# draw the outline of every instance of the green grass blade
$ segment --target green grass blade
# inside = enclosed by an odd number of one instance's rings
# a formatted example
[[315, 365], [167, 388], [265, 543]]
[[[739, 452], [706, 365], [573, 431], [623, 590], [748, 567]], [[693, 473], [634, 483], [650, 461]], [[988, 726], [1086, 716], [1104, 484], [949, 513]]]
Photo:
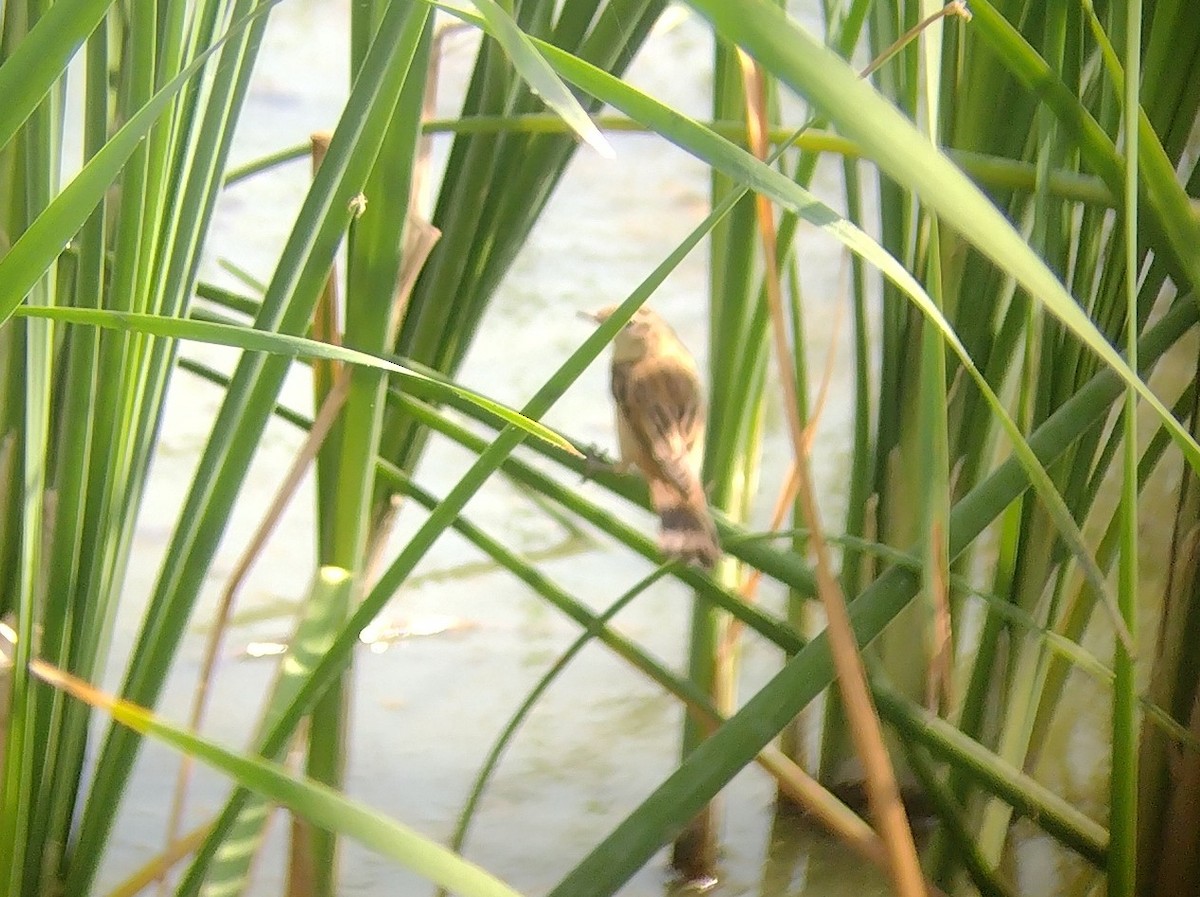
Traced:
[[[35, 756], [40, 752], [35, 737], [35, 725], [41, 693], [30, 685], [27, 669], [30, 646], [34, 644], [39, 586], [44, 554], [42, 529], [47, 497], [47, 480], [44, 459], [50, 440], [53, 330], [50, 322], [36, 322], [27, 327], [24, 362], [23, 428], [21, 524], [16, 594], [10, 599], [17, 618], [18, 638], [11, 669], [11, 696], [6, 727], [0, 736], [8, 743], [0, 773], [0, 793], [3, 799], [0, 815], [0, 883], [9, 894], [21, 892], [31, 808], [38, 796], [35, 787]], [[45, 301], [53, 290], [48, 282], [42, 282], [36, 291], [37, 301]]]
[[[653, 563], [664, 560], [654, 540], [553, 477], [515, 458], [507, 458], [501, 469], [516, 482], [557, 503]], [[701, 599], [721, 607], [767, 640], [787, 651], [799, 649], [801, 641], [793, 629], [756, 606], [744, 602], [735, 591], [723, 587], [710, 577], [692, 567], [674, 566], [671, 573], [696, 590]], [[731, 545], [731, 553], [808, 595], [816, 594], [812, 576], [801, 560], [789, 553], [781, 553], [752, 541]], [[405, 395], [393, 394], [392, 400], [400, 403], [415, 419], [477, 454], [487, 450], [487, 440], [437, 413], [428, 405]], [[649, 506], [644, 485], [633, 486], [627, 477], [617, 481], [597, 471], [593, 477], [621, 496], [644, 507]], [[587, 475], [586, 462], [555, 452], [554, 460], [582, 475]], [[718, 515], [717, 524], [723, 540], [745, 535], [730, 527]], [[539, 445], [530, 447], [537, 452]]]
[[[127, 667], [124, 694], [142, 704], [153, 704], [164, 685], [160, 670], [168, 668], [245, 477], [259, 439], [290, 364], [289, 360], [252, 352], [241, 359], [199, 465], [149, 603], [133, 657]], [[265, 296], [257, 327], [294, 334], [304, 330], [352, 214], [351, 200], [358, 193], [377, 154], [428, 13], [424, 5], [393, 4], [385, 12], [378, 37], [343, 110], [327, 156], [305, 200]], [[113, 808], [125, 789], [139, 745], [137, 737], [122, 727], [109, 727], [79, 829], [75, 863], [69, 871], [67, 891], [85, 892], [93, 878], [113, 821]]]
[[[325, 566], [319, 569], [304, 602], [301, 618], [278, 667], [278, 674], [267, 701], [259, 732], [269, 729], [283, 708], [287, 706], [300, 683], [328, 647], [341, 624], [346, 604], [351, 600], [353, 581], [348, 572], [340, 568]], [[245, 807], [234, 825], [232, 836], [213, 867], [207, 883], [212, 893], [245, 893], [252, 867], [260, 846], [269, 815], [270, 802], [257, 794]], [[278, 753], [269, 759], [280, 758]]]
[[495, 0], [470, 0], [481, 16], [481, 20], [472, 15], [466, 4], [449, 0], [436, 0], [436, 5], [468, 22], [479, 24], [500, 44], [518, 72], [538, 96], [568, 124], [576, 134], [606, 158], [614, 158], [615, 154], [611, 146], [573, 95], [558, 77], [528, 37]]
[[23, 307], [15, 310], [16, 315], [29, 318], [46, 318], [68, 323], [85, 324], [121, 332], [147, 334], [175, 339], [182, 339], [295, 358], [334, 360], [385, 371], [405, 378], [423, 381], [427, 387], [445, 398], [450, 393], [476, 404], [529, 434], [569, 451], [576, 452], [570, 441], [543, 424], [526, 418], [516, 411], [475, 392], [442, 379], [431, 378], [400, 363], [359, 351], [302, 337], [259, 330], [248, 326], [99, 309]]
[[[683, 764], [550, 892], [551, 897], [596, 897], [611, 894], [673, 836], [674, 831], [731, 780], [793, 717], [832, 682], [832, 665], [826, 640], [820, 635], [798, 652], [786, 666]], [[1114, 371], [1099, 374], [1049, 418], [1029, 440], [1042, 463], [1049, 463], [1106, 414], [1121, 392], [1121, 382]], [[953, 507], [950, 520], [950, 555], [956, 558], [1028, 485], [1023, 468], [1011, 458]], [[878, 579], [850, 605], [855, 632], [860, 644], [868, 643], [908, 604], [919, 586], [918, 574], [894, 566]], [[1143, 337], [1140, 352], [1143, 363], [1157, 358], [1195, 324], [1200, 313], [1193, 303], [1180, 303]]]
[[[1113, 841], [1107, 869], [1107, 894], [1111, 897], [1135, 897], [1137, 872], [1139, 720], [1136, 675], [1137, 643], [1115, 645], [1109, 821]], [[1128, 0], [1126, 7], [1126, 74], [1123, 94], [1126, 163], [1124, 205], [1124, 288], [1126, 303], [1126, 342], [1130, 367], [1137, 368], [1138, 295], [1139, 129], [1141, 114], [1139, 91], [1141, 76], [1142, 0]], [[1119, 610], [1129, 631], [1136, 636], [1139, 605], [1139, 512], [1137, 396], [1132, 389], [1126, 389], [1122, 414], [1122, 477], [1119, 513], [1120, 521], [1120, 546], [1117, 594]]]
[[[999, 211], [949, 158], [935, 148], [894, 106], [858, 77], [853, 68], [766, 0], [688, 0], [690, 4], [711, 21], [722, 36], [745, 47], [768, 70], [816, 105], [846, 136], [859, 143], [870, 158], [1015, 279], [1146, 401], [1171, 433], [1193, 469], [1200, 473], [1200, 446], [1112, 346], [1049, 269]], [[900, 285], [890, 273], [890, 265], [880, 270]]]
[[30, 225], [0, 261], [0, 324], [7, 320], [35, 283], [52, 264], [98, 204], [125, 164], [173, 99], [225, 41], [240, 33], [257, 17], [265, 14], [278, 0], [265, 0], [255, 10], [230, 26], [223, 36], [159, 91], [129, 119], [104, 147], [91, 158], [71, 182]]
[[[766, 194], [796, 211], [801, 217], [828, 233], [858, 256], [873, 264], [907, 296], [940, 332], [983, 393], [988, 404], [1013, 443], [1013, 449], [1085, 574], [1095, 585], [1120, 632], [1124, 631], [1104, 577], [1089, 553], [1079, 529], [1045, 469], [1040, 466], [1017, 427], [936, 303], [913, 277], [890, 253], [862, 231], [794, 182], [706, 128], [588, 64], [548, 45], [539, 45], [564, 76], [750, 188]], [[1005, 231], [1019, 243], [1023, 258], [1048, 275], [1058, 293], [1066, 295], [1060, 284], [977, 189], [959, 172], [959, 178], [1002, 223]], [[1068, 304], [1116, 360], [1115, 370], [1132, 378], [1140, 392], [1153, 396], [1146, 385], [1134, 375], [1067, 295]], [[1159, 402], [1164, 422], [1177, 439], [1178, 435], [1195, 445], [1168, 409]], [[954, 170], [953, 164], [939, 155], [913, 128], [916, 138]], [[875, 103], [886, 103], [870, 90]], [[1200, 445], [1195, 459], [1200, 465]], [[889, 105], [892, 115], [900, 117]]]
[[[343, 670], [360, 633], [378, 613], [441, 534], [450, 527], [466, 503], [525, 437], [522, 430], [509, 426], [501, 431], [420, 527], [365, 598], [274, 729], [262, 741], [259, 752], [269, 756], [282, 745], [308, 708]], [[630, 318], [733, 205], [727, 201], [713, 211], [688, 236], [583, 343], [563, 364], [522, 410], [526, 416], [539, 419], [597, 357]], [[211, 837], [197, 855], [193, 868], [179, 889], [182, 896], [195, 893], [204, 868], [209, 863], [246, 797], [235, 793], [216, 822]]]
[[100, 22], [113, 0], [63, 0], [48, 5], [45, 11], [0, 67], [0, 97], [6, 98], [0, 106], [0, 150], [5, 147], [67, 68], [69, 62], [87, 37]]
[[666, 574], [666, 567], [659, 567], [630, 588], [593, 620], [586, 630], [564, 651], [529, 692], [501, 730], [492, 745], [471, 786], [451, 839], [451, 847], [461, 851], [469, 828], [487, 785], [502, 756], [526, 718], [549, 687], [587, 645], [611, 631], [607, 625], [614, 616]]
[[[23, 326], [23, 345], [14, 352], [18, 376], [9, 395], [21, 420], [8, 436], [14, 448], [21, 445], [14, 464], [12, 504], [20, 519], [15, 570], [3, 589], [5, 610], [16, 615], [17, 641], [10, 671], [9, 717], [0, 737], [6, 744], [0, 779], [0, 892], [20, 893], [38, 872], [29, 836], [41, 834], [35, 817], [45, 796], [41, 790], [48, 704], [46, 692], [32, 686], [27, 667], [41, 630], [46, 547], [43, 527], [53, 521], [51, 498], [55, 484], [44, 463], [53, 441], [53, 405], [55, 328], [49, 321], [35, 321]], [[20, 192], [29, 215], [40, 214], [58, 188], [63, 150], [57, 119], [62, 115], [63, 91], [54, 89], [37, 104], [13, 149], [27, 160], [20, 167]], [[56, 267], [40, 273], [30, 287], [29, 303], [36, 305], [52, 305], [62, 280]], [[33, 5], [27, 13], [37, 16], [43, 8]]]
[[[989, 0], [979, 0], [971, 6], [975, 17], [972, 27], [993, 49], [1011, 73], [1045, 102], [1071, 132], [1083, 156], [1105, 183], [1114, 196], [1124, 196], [1124, 165], [1108, 136], [1072, 91], [1049, 67], [1019, 32], [995, 8]], [[1145, 112], [1139, 112], [1139, 165], [1144, 166], [1139, 174], [1145, 194], [1145, 212], [1155, 230], [1160, 232], [1174, 263], [1180, 266], [1193, 290], [1200, 290], [1200, 258], [1194, 250], [1200, 242], [1200, 221], [1192, 212], [1188, 197], [1175, 177], [1171, 164]]]
[[1093, 863], [1103, 863], [1109, 844], [1109, 835], [1103, 826], [1093, 820], [1063, 797], [1055, 794], [1018, 768], [1006, 762], [938, 716], [918, 706], [904, 701], [890, 686], [875, 680], [873, 687], [875, 698], [882, 710], [886, 708], [888, 719], [906, 740], [918, 742], [942, 759], [965, 767], [988, 781], [1001, 797], [1020, 813], [1036, 819], [1041, 827]]
[[98, 691], [86, 683], [45, 664], [38, 669], [43, 679], [96, 707], [106, 710], [116, 721], [200, 761], [256, 793], [285, 806], [320, 827], [346, 835], [379, 854], [397, 862], [425, 878], [466, 897], [521, 897], [516, 891], [478, 867], [413, 830], [327, 788], [290, 774], [283, 766], [248, 754], [237, 754], [157, 717], [152, 711]]

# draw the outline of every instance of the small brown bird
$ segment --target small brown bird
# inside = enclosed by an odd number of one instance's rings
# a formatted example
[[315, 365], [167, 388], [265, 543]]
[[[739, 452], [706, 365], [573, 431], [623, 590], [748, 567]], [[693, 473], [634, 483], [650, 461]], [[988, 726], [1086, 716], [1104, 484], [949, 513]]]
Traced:
[[[623, 465], [637, 465], [648, 483], [651, 499], [661, 521], [660, 546], [665, 555], [712, 568], [721, 554], [700, 476], [705, 430], [705, 414], [698, 371], [695, 361], [669, 325], [653, 311], [642, 307], [614, 338], [611, 386], [615, 401], [618, 442]], [[603, 323], [616, 308], [612, 305], [587, 316]]]

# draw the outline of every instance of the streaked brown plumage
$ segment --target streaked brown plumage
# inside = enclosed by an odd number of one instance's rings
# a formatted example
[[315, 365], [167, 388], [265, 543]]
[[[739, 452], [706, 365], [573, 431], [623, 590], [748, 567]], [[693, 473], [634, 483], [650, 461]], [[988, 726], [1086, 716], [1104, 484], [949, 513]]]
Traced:
[[[668, 324], [654, 312], [642, 307], [613, 340], [612, 393], [615, 401], [618, 442], [623, 463], [636, 465], [648, 482], [651, 499], [661, 521], [660, 545], [664, 553], [711, 569], [721, 554], [700, 476], [705, 430], [705, 414], [696, 362]], [[616, 307], [606, 307], [590, 316], [602, 323]]]

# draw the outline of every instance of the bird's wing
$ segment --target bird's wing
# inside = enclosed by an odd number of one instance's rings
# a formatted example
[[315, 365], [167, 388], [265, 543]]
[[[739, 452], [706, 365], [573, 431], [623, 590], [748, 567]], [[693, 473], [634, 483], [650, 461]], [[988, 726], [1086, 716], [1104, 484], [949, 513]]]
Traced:
[[699, 380], [695, 370], [671, 358], [661, 359], [642, 359], [637, 363], [613, 366], [613, 394], [647, 457], [653, 461], [662, 477], [684, 495], [691, 495], [699, 486], [699, 471], [695, 469], [693, 450], [703, 435], [704, 417]]

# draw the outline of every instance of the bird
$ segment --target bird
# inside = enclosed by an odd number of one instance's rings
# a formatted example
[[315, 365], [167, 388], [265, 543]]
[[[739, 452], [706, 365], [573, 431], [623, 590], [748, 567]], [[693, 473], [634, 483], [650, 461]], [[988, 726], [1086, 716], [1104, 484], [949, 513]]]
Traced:
[[[617, 435], [622, 468], [636, 467], [647, 481], [652, 504], [660, 518], [660, 548], [666, 556], [711, 570], [722, 555], [701, 477], [706, 419], [700, 377], [695, 360], [667, 322], [653, 311], [643, 306], [617, 334], [612, 342], [611, 391], [615, 403]], [[616, 310], [615, 305], [585, 315], [601, 324]]]

